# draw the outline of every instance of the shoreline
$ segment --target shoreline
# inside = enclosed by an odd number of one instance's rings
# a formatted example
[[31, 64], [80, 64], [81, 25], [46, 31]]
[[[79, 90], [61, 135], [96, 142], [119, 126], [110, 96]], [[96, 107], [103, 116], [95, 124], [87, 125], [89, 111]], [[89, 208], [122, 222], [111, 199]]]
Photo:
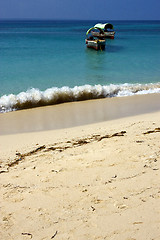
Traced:
[[159, 101], [160, 103], [160, 94], [158, 93], [154, 94], [140, 95], [125, 97], [119, 97], [100, 99], [83, 101], [77, 102], [65, 103], [57, 105], [41, 107], [37, 108], [16, 111], [5, 113], [0, 114], [0, 135], [13, 134], [28, 132], [34, 132], [51, 130], [58, 129], [62, 129], [79, 126], [91, 124], [131, 116], [152, 112], [160, 111]]

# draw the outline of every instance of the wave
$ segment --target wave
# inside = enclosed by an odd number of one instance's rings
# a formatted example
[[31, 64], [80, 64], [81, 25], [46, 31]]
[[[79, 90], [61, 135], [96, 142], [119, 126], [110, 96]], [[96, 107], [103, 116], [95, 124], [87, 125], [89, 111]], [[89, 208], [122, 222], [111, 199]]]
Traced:
[[114, 84], [106, 85], [107, 86], [97, 85], [94, 86], [90, 85], [76, 86], [72, 88], [68, 87], [64, 87], [60, 88], [55, 87], [44, 90], [46, 91], [41, 91], [38, 89], [33, 88], [26, 91], [27, 92], [22, 92], [16, 95], [12, 94], [7, 95], [3, 95], [0, 99], [0, 112], [7, 112], [11, 111], [31, 108], [56, 104], [68, 102], [88, 100], [91, 99], [107, 98], [114, 97], [130, 96], [138, 94], [160, 93], [160, 83], [152, 84], [153, 83], [147, 84], [129, 84], [125, 84], [115, 85]]

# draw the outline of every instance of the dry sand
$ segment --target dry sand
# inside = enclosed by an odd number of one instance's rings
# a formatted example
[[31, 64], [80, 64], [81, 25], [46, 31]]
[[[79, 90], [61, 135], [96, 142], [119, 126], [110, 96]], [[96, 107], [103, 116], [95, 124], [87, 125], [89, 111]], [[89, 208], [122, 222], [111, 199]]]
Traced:
[[101, 240], [105, 239], [110, 240], [160, 240], [160, 112], [153, 113], [124, 118], [81, 127], [77, 127], [69, 129], [0, 136], [0, 213], [0, 239], [5, 240], [21, 240], [25, 239], [46, 240], [52, 239], [59, 240]]

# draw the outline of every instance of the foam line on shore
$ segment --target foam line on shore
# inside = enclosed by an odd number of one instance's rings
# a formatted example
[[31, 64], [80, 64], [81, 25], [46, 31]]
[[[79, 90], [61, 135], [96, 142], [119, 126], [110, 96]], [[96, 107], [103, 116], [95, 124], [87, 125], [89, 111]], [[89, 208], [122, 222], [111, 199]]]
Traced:
[[0, 112], [7, 112], [16, 110], [27, 109], [42, 106], [52, 105], [60, 103], [79, 101], [94, 99], [107, 98], [113, 97], [130, 96], [140, 94], [160, 93], [160, 83], [152, 84], [154, 83], [146, 84], [129, 84], [125, 84], [115, 85], [114, 84], [106, 85], [107, 86], [97, 85], [94, 86], [90, 85], [76, 86], [72, 88], [68, 87], [56, 88], [58, 87], [49, 88], [44, 91], [34, 88], [29, 89], [25, 92], [22, 92], [16, 95], [15, 94], [3, 95], [0, 99]]

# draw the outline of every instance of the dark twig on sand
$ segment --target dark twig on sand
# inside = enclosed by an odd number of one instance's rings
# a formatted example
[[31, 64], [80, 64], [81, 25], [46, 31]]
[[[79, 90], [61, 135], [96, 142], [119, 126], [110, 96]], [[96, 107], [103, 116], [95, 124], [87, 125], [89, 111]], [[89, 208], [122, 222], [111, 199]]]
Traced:
[[160, 132], [160, 128], [155, 128], [154, 130], [150, 130], [146, 132], [142, 133], [144, 134], [147, 134]]
[[22, 233], [22, 235], [27, 235], [31, 237], [32, 239], [33, 235], [30, 233]]
[[50, 238], [52, 239], [57, 235], [58, 231], [54, 232], [56, 233]]

